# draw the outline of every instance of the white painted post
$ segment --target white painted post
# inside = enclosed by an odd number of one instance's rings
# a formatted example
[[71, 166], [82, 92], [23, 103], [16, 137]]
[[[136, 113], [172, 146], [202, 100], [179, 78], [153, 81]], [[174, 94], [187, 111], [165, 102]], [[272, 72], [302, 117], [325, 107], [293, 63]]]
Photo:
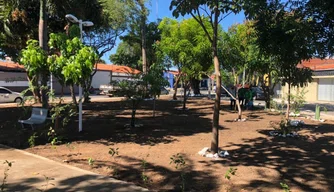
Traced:
[[[82, 127], [82, 87], [79, 83], [79, 132], [81, 132], [83, 128]], [[80, 35], [80, 39], [82, 43], [83, 38], [82, 40], [82, 20], [79, 20]]]

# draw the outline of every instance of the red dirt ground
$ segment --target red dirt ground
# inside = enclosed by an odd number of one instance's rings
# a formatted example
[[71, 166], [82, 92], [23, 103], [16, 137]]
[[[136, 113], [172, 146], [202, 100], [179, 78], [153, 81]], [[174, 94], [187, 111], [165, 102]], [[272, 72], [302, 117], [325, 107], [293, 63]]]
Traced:
[[[176, 109], [182, 107], [182, 102], [173, 102], [167, 98], [157, 101], [157, 116], [152, 118], [152, 101], [145, 101], [137, 112], [137, 122], [143, 124], [143, 127], [127, 129], [123, 126], [130, 122], [130, 114], [129, 103], [123, 101], [99, 102], [84, 105], [84, 132], [79, 134], [73, 131], [68, 139], [71, 143], [54, 147], [49, 144], [25, 149], [27, 151], [61, 162], [66, 163], [101, 174], [112, 176], [144, 186], [154, 191], [180, 191], [181, 177], [181, 172], [186, 173], [186, 191], [283, 191], [279, 183], [283, 182], [289, 185], [291, 191], [334, 191], [334, 154], [333, 150], [334, 138], [334, 122], [321, 123], [305, 119], [305, 124], [298, 133], [300, 134], [299, 138], [270, 137], [268, 133], [274, 129], [270, 127], [270, 121], [281, 121], [280, 115], [273, 113], [268, 113], [262, 110], [246, 111], [243, 116], [249, 119], [244, 122], [233, 122], [238, 115], [230, 111], [226, 102], [222, 107], [220, 119], [219, 144], [220, 148], [229, 152], [231, 156], [219, 160], [203, 157], [197, 154], [202, 148], [210, 146], [213, 101], [204, 98], [192, 99], [187, 103], [188, 111], [180, 111]], [[170, 157], [179, 153], [185, 158], [186, 166], [183, 170], [176, 170], [174, 165], [170, 164]], [[0, 109], [0, 115], [2, 121], [10, 115], [14, 118], [18, 118], [16, 113], [12, 112], [15, 108]], [[232, 176], [230, 181], [224, 178], [225, 173], [231, 167], [237, 168], [236, 175]], [[141, 166], [143, 161], [148, 162], [144, 172], [149, 178], [149, 183], [144, 183], [141, 177], [143, 170]], [[109, 148], [118, 148], [119, 154], [115, 159], [108, 154]], [[69, 126], [73, 130], [77, 130], [77, 122], [73, 121]], [[88, 164], [88, 158], [94, 159], [93, 167]], [[115, 174], [114, 167], [118, 170]]]

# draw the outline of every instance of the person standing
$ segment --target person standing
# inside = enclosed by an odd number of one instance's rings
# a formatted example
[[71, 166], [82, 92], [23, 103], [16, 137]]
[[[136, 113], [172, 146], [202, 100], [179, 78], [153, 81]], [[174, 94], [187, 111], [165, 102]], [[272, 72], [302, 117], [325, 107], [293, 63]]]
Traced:
[[241, 107], [242, 106], [244, 105], [245, 98], [245, 94], [247, 90], [244, 88], [242, 87], [238, 89], [238, 99]]

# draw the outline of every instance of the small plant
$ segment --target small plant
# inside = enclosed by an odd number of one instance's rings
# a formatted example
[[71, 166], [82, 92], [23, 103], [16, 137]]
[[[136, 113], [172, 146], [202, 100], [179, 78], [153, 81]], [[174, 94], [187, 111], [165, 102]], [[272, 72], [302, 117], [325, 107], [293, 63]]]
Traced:
[[170, 156], [170, 164], [174, 164], [175, 165], [175, 169], [181, 168], [185, 166], [186, 164], [184, 159], [183, 156], [178, 153], [177, 154], [172, 156], [171, 158]]
[[4, 164], [8, 165], [7, 166], [4, 171], [4, 175], [1, 186], [0, 185], [0, 190], [1, 192], [5, 191], [7, 180], [7, 179], [9, 175], [8, 173], [10, 169], [12, 166], [13, 162], [11, 162], [7, 160], [6, 160], [2, 163]]
[[108, 152], [111, 156], [112, 157], [114, 158], [115, 154], [117, 157], [119, 154], [118, 150], [119, 148], [114, 149], [116, 148], [109, 148], [109, 152]]
[[[186, 163], [182, 155], [178, 153], [177, 154], [172, 156], [171, 158], [170, 156], [170, 164], [174, 164], [176, 170], [183, 169], [186, 165]], [[181, 186], [181, 190], [184, 192], [186, 189], [186, 173], [183, 171], [181, 171], [181, 182], [182, 180]]]
[[34, 147], [36, 144], [36, 138], [38, 138], [36, 131], [35, 133], [34, 131], [33, 135], [30, 136], [28, 140], [29, 145], [30, 147]]
[[49, 186], [50, 185], [55, 186], [55, 184], [49, 182], [52, 180], [53, 180], [55, 179], [44, 175], [43, 175], [45, 180], [45, 184], [42, 185], [42, 186], [44, 189], [40, 191], [47, 191]]
[[69, 150], [70, 151], [74, 149], [76, 147], [72, 146], [72, 144], [73, 143], [69, 142], [65, 144], [67, 145], [66, 146]]
[[230, 191], [231, 187], [232, 189], [233, 183], [231, 181], [231, 176], [236, 174], [237, 168], [230, 167], [226, 172], [224, 176], [224, 178], [228, 180], [229, 184], [230, 185], [226, 187], [226, 191]]
[[273, 123], [271, 125], [274, 129], [284, 135], [291, 133], [294, 129], [295, 128], [290, 125], [290, 121], [287, 121], [285, 117], [283, 116], [282, 115], [281, 122], [280, 120], [279, 124]]
[[144, 184], [144, 185], [148, 185], [150, 182], [149, 176], [147, 175], [146, 174], [147, 164], [148, 164], [146, 160], [144, 159], [142, 159], [141, 162], [142, 173], [141, 174], [141, 178]]
[[53, 128], [51, 126], [47, 134], [48, 136], [48, 140], [49, 140], [51, 145], [54, 146], [55, 149], [55, 145], [57, 145], [61, 143], [61, 141], [57, 135], [57, 134]]
[[300, 108], [303, 107], [306, 102], [305, 99], [305, 95], [306, 93], [304, 89], [302, 89], [302, 91], [296, 93], [298, 94], [290, 94], [291, 106], [291, 110], [293, 110], [294, 114], [299, 114], [300, 112]]
[[288, 185], [284, 182], [280, 182], [280, 185], [284, 192], [291, 192], [291, 191]]
[[322, 106], [316, 105], [315, 114], [315, 118], [316, 120], [320, 120], [320, 116], [321, 108], [323, 108], [324, 111], [327, 112], [327, 108], [325, 107], [320, 107]]
[[[59, 124], [60, 118], [62, 118], [61, 120], [62, 124], [61, 125], [64, 129], [69, 122], [72, 116], [75, 116], [77, 112], [75, 107], [71, 104], [62, 105], [61, 103], [62, 99], [60, 99], [60, 103], [55, 105], [51, 110], [50, 112], [52, 113], [51, 118], [53, 123], [55, 123], [55, 129], [61, 128], [60, 127], [60, 122]], [[64, 115], [65, 114], [67, 115]]]
[[[114, 149], [116, 148], [109, 148], [109, 151], [108, 152], [114, 160], [115, 162], [117, 161], [116, 156], [120, 155], [119, 154], [118, 148]], [[110, 166], [110, 169], [114, 170], [113, 171], [113, 175], [114, 177], [118, 177], [119, 175], [119, 171], [118, 167], [114, 165], [115, 166]]]
[[94, 165], [95, 160], [93, 158], [89, 157], [88, 159], [88, 163], [92, 168]]
[[230, 167], [226, 172], [224, 177], [226, 178], [224, 179], [230, 180], [231, 179], [231, 175], [235, 175], [237, 170], [237, 168]]

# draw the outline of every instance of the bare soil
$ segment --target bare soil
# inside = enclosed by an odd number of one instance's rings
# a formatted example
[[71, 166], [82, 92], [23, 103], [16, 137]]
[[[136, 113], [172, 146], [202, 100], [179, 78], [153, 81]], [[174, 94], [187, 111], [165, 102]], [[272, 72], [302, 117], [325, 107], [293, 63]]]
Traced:
[[[330, 121], [322, 123], [300, 118], [306, 123], [298, 132], [300, 136], [296, 138], [270, 137], [268, 132], [274, 129], [270, 125], [270, 121], [279, 122], [281, 118], [280, 114], [267, 112], [260, 109], [244, 112], [242, 117], [248, 117], [246, 122], [233, 122], [238, 114], [229, 110], [228, 103], [222, 103], [222, 107], [220, 119], [219, 144], [220, 149], [229, 151], [230, 156], [225, 158], [217, 159], [203, 157], [197, 154], [202, 148], [210, 146], [211, 138], [211, 128], [213, 108], [213, 101], [204, 98], [190, 99], [187, 104], [189, 110], [185, 111], [176, 110], [182, 106], [182, 102], [169, 101], [170, 97], [157, 101], [157, 107], [156, 118], [152, 117], [152, 101], [144, 101], [137, 111], [137, 122], [144, 125], [139, 128], [124, 128], [124, 125], [129, 123], [131, 114], [130, 103], [124, 101], [96, 102], [84, 105], [84, 132], [77, 134], [77, 122], [74, 118], [67, 127], [68, 131], [63, 144], [54, 147], [49, 144], [39, 145], [25, 150], [51, 159], [101, 174], [132, 182], [155, 191], [181, 191], [180, 186], [182, 182], [181, 173], [185, 174], [186, 191], [282, 191], [280, 183], [286, 183], [292, 191], [334, 191], [334, 122]], [[22, 142], [32, 131], [26, 131], [20, 134], [8, 130], [8, 126], [19, 118], [23, 110], [16, 107], [0, 108], [0, 119], [2, 126], [1, 143], [12, 144], [6, 137]], [[186, 167], [177, 169], [174, 164], [170, 164], [170, 158], [178, 153], [183, 156], [186, 163]], [[225, 179], [225, 173], [231, 167], [237, 168], [236, 174], [231, 176], [231, 180]], [[112, 156], [108, 153], [111, 148], [118, 149], [119, 155]], [[88, 162], [89, 158], [95, 160], [91, 166]]]

